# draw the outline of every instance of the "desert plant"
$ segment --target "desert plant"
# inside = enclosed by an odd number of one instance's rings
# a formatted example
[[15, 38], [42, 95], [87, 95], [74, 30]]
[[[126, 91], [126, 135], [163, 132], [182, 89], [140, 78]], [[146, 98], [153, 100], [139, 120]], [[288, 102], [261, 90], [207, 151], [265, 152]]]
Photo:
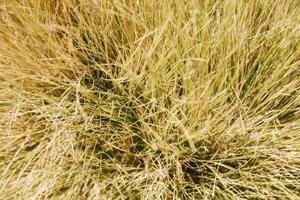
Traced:
[[299, 4], [297, 0], [202, 0], [164, 0], [160, 1], [148, 0], [0, 0], [0, 17], [0, 199], [189, 199], [300, 199], [300, 31]]

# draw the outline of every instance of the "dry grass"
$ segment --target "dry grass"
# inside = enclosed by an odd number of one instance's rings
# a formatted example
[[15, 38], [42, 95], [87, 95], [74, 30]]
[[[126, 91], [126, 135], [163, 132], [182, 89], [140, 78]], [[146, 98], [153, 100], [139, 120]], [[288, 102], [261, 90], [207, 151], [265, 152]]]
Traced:
[[255, 199], [300, 199], [300, 23], [299, 1], [285, 0], [189, 0], [148, 0], [0, 0], [0, 199], [129, 199], [153, 200], [160, 199], [218, 199], [222, 200]]

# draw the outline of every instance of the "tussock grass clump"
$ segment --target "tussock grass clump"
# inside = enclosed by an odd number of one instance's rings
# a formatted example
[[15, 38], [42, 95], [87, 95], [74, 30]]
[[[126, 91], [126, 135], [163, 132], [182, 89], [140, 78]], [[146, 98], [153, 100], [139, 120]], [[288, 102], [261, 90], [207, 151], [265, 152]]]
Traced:
[[172, 1], [86, 0], [1, 0], [0, 5], [0, 191], [0, 199], [211, 199], [300, 199], [300, 16], [298, 1], [286, 0], [238, 0], [194, 1], [176, 0]]

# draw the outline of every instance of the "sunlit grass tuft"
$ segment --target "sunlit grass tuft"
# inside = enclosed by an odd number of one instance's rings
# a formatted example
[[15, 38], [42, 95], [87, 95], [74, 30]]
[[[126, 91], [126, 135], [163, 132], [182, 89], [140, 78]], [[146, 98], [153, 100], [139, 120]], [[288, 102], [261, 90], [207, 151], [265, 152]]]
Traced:
[[177, 0], [171, 1], [87, 0], [1, 0], [0, 5], [0, 199], [155, 199], [262, 199], [300, 199], [300, 14], [298, 0], [239, 0], [193, 1]]

